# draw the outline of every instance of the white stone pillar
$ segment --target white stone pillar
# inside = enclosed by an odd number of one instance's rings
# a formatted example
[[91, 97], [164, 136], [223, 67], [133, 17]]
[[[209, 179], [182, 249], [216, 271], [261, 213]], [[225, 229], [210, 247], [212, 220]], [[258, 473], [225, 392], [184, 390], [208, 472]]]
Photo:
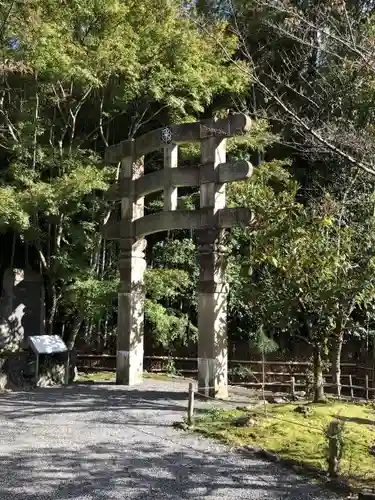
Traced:
[[122, 161], [120, 177], [127, 182], [126, 196], [121, 199], [121, 225], [122, 236], [120, 243], [120, 257], [119, 261], [120, 281], [120, 289], [118, 297], [117, 359], [116, 370], [116, 384], [134, 385], [142, 381], [143, 371], [143, 344], [144, 322], [144, 274], [146, 267], [146, 263], [144, 251], [146, 247], [146, 240], [135, 241], [133, 234], [132, 221], [144, 216], [144, 198], [135, 199], [132, 181], [144, 174], [143, 158], [135, 161], [132, 157], [127, 157]]
[[[200, 269], [199, 290], [198, 323], [199, 336], [198, 345], [198, 381], [199, 391], [212, 397], [227, 397], [228, 393], [227, 380], [227, 294], [228, 290], [224, 274], [224, 261], [220, 244], [222, 230], [217, 227], [197, 231], [198, 256]], [[221, 138], [209, 138], [201, 141], [201, 162], [205, 172], [204, 178], [200, 186], [200, 207], [212, 211], [213, 216], [219, 209], [225, 208], [225, 185], [214, 182], [217, 178], [215, 170], [220, 163], [224, 163], [226, 159], [226, 140]]]

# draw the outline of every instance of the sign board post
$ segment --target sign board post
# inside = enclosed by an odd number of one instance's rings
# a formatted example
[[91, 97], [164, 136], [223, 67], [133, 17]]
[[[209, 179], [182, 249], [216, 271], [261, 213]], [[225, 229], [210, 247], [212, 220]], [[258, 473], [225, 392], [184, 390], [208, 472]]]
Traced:
[[67, 386], [69, 379], [69, 365], [70, 360], [69, 351], [66, 345], [60, 336], [56, 335], [34, 335], [29, 337], [28, 338], [28, 342], [31, 348], [36, 356], [35, 373], [36, 381], [36, 386], [38, 386], [39, 376], [39, 358], [40, 354], [50, 354], [67, 353], [67, 358], [65, 366], [65, 383]]
[[67, 356], [65, 366], [65, 385], [69, 385], [69, 376], [70, 358], [70, 354], [68, 350], [67, 352]]
[[36, 357], [35, 370], [35, 380], [36, 386], [38, 385], [39, 375], [39, 355], [40, 354], [36, 353]]

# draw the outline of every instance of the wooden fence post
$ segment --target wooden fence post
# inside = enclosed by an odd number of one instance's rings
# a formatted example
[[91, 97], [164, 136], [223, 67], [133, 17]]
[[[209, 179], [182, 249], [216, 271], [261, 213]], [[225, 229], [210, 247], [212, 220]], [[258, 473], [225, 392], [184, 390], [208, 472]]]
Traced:
[[367, 401], [369, 398], [369, 378], [367, 373], [365, 376], [365, 397]]
[[291, 378], [291, 395], [293, 400], [295, 400], [295, 378], [293, 375]]
[[192, 425], [193, 421], [194, 407], [194, 393], [193, 382], [189, 383], [189, 388], [188, 407], [188, 414], [187, 421], [188, 425]]

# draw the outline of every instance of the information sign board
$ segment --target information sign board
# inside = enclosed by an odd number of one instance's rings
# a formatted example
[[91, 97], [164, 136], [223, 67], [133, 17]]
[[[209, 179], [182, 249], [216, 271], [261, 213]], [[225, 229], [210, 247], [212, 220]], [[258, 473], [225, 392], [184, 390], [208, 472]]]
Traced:
[[33, 335], [28, 338], [29, 344], [33, 351], [37, 354], [50, 354], [66, 352], [69, 350], [66, 345], [60, 336], [56, 335]]

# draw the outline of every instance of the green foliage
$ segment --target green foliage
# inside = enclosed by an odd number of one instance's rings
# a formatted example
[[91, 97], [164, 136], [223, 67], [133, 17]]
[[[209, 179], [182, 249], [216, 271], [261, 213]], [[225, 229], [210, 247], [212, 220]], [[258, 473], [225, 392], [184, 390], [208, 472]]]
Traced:
[[248, 133], [241, 136], [236, 136], [228, 139], [227, 151], [230, 156], [238, 157], [240, 159], [251, 151], [259, 151], [264, 152], [269, 145], [273, 144], [278, 139], [277, 135], [273, 133], [267, 120], [262, 119], [252, 121], [251, 129]]
[[252, 340], [258, 350], [264, 355], [277, 351], [278, 347], [277, 343], [272, 339], [267, 336], [262, 327], [258, 328], [253, 339]]
[[155, 342], [160, 344], [164, 347], [170, 349], [176, 348], [178, 344], [184, 345], [189, 341], [196, 341], [197, 329], [194, 325], [193, 326], [186, 315], [180, 315], [178, 316], [169, 312], [166, 308], [159, 304], [148, 299], [146, 299], [145, 306], [145, 313], [146, 319], [150, 322], [153, 332]]
[[[232, 242], [232, 253], [237, 255], [232, 258], [229, 275], [234, 283], [231, 301], [232, 308], [245, 307], [254, 332], [260, 326], [277, 335], [297, 334], [313, 346], [318, 346], [326, 357], [329, 353], [330, 342], [352, 329], [354, 311], [371, 306], [374, 299], [375, 290], [374, 265], [375, 250], [373, 209], [371, 199], [357, 195], [368, 188], [361, 183], [351, 185], [357, 197], [341, 197], [324, 192], [320, 199], [302, 203], [296, 200], [300, 189], [281, 162], [261, 165], [253, 180], [235, 184], [229, 191], [232, 205], [248, 206], [254, 212], [254, 218], [249, 228], [236, 230]], [[248, 271], [236, 279], [241, 272], [241, 265]]]
[[163, 298], [168, 299], [175, 299], [182, 296], [190, 290], [191, 286], [190, 278], [187, 272], [177, 269], [162, 269], [154, 268], [146, 270], [145, 280], [146, 289], [150, 298], [157, 301]]
[[30, 223], [28, 215], [23, 209], [19, 194], [16, 191], [12, 186], [5, 186], [0, 188], [0, 231], [6, 230], [10, 228], [17, 231], [23, 231], [27, 229]]
[[152, 329], [154, 341], [171, 350], [179, 344], [183, 345], [196, 340], [197, 329], [192, 323], [187, 314], [183, 312], [182, 307], [186, 295], [193, 293], [192, 284], [189, 274], [185, 271], [178, 269], [161, 269], [155, 268], [146, 270], [145, 282], [148, 299], [147, 297], [145, 304], [145, 316]]
[[[192, 21], [180, 15], [180, 3], [175, 1], [160, 0], [156, 2], [149, 0], [122, 2], [115, 0], [88, 0], [67, 2], [62, 9], [58, 0], [43, 1], [35, 0], [26, 4], [15, 4], [3, 37], [8, 40], [17, 40], [17, 50], [10, 44], [6, 50], [6, 58], [14, 64], [22, 65], [24, 72], [38, 74], [42, 81], [66, 82], [73, 81], [82, 88], [89, 86], [100, 88], [110, 83], [111, 79], [116, 78], [121, 85], [116, 99], [120, 105], [141, 95], [158, 102], [164, 101], [172, 109], [184, 113], [187, 105], [194, 109], [202, 109], [202, 105], [209, 103], [215, 93], [229, 88], [231, 92], [241, 91], [243, 84], [235, 67], [227, 72], [221, 71], [219, 61], [224, 63], [225, 59], [210, 39], [199, 33]], [[235, 38], [226, 34], [224, 25], [212, 26], [212, 35], [227, 47], [231, 54], [236, 46]]]
[[85, 279], [77, 279], [71, 284], [67, 286], [64, 295], [65, 301], [65, 305], [77, 310], [80, 317], [93, 320], [100, 320], [104, 315], [113, 305], [114, 301], [116, 301], [119, 284], [119, 280], [100, 280], [94, 277], [88, 277]]
[[31, 214], [41, 212], [46, 216], [69, 215], [77, 213], [83, 205], [83, 201], [86, 196], [96, 191], [103, 191], [108, 187], [105, 172], [98, 169], [93, 166], [78, 166], [73, 172], [54, 179], [49, 183], [41, 181], [28, 183], [27, 190], [19, 194], [21, 202], [26, 210]]
[[163, 268], [167, 266], [184, 270], [189, 273], [190, 279], [192, 279], [190, 276], [197, 277], [198, 269], [196, 258], [196, 250], [194, 242], [190, 238], [175, 239], [169, 239], [162, 241], [156, 243], [153, 248], [153, 262], [156, 268], [157, 267]]
[[232, 207], [239, 206], [249, 207], [256, 217], [248, 228], [233, 228], [228, 244], [230, 257], [228, 264], [227, 275], [231, 284], [229, 302], [231, 317], [236, 319], [235, 326], [246, 340], [249, 336], [249, 332], [256, 332], [260, 326], [273, 333], [276, 326], [280, 327], [284, 320], [288, 323], [288, 315], [285, 310], [280, 308], [281, 291], [273, 282], [267, 266], [260, 267], [255, 259], [259, 251], [267, 255], [267, 245], [270, 241], [265, 237], [258, 247], [257, 235], [262, 228], [273, 232], [270, 238], [283, 233], [289, 224], [289, 219], [295, 208], [295, 197], [298, 190], [297, 184], [291, 177], [285, 166], [287, 162], [276, 161], [262, 164], [254, 170], [253, 177], [248, 181], [232, 183], [228, 188], [228, 205]]
[[169, 358], [166, 364], [165, 370], [168, 375], [176, 375], [176, 369], [175, 362], [172, 360], [174, 359]]

